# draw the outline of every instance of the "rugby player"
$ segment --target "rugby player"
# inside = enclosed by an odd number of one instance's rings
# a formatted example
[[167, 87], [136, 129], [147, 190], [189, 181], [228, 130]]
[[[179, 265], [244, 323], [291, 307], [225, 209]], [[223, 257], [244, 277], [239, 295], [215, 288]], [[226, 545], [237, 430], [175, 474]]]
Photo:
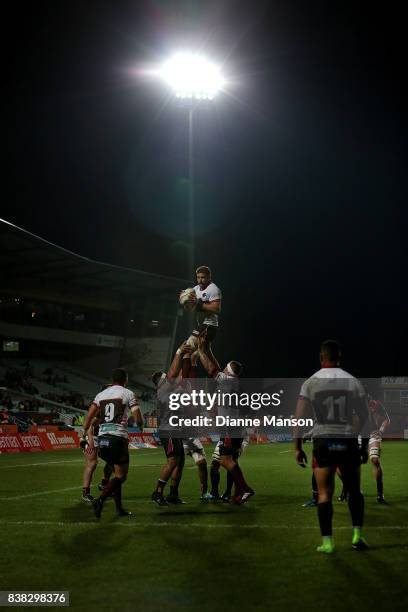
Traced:
[[[246, 482], [242, 471], [237, 461], [239, 455], [239, 451], [242, 446], [243, 438], [233, 438], [226, 436], [220, 438], [219, 451], [220, 463], [227, 471], [230, 475], [235, 486], [235, 495], [231, 498], [231, 502], [238, 505], [244, 504], [255, 492]], [[205, 337], [206, 332], [199, 337], [199, 354], [201, 362], [208, 375], [214, 379], [219, 387], [222, 388], [224, 384], [238, 379], [242, 372], [242, 365], [236, 361], [230, 361], [222, 372], [218, 362], [214, 356], [210, 346]], [[217, 479], [219, 480], [219, 473], [217, 474], [216, 466], [212, 465], [211, 469], [212, 485], [212, 492], [216, 490], [215, 486]]]
[[[203, 501], [211, 501], [215, 498], [208, 492], [208, 472], [207, 461], [204, 447], [199, 437], [183, 439], [183, 444], [185, 455], [190, 456], [197, 466], [201, 492], [200, 499]], [[197, 365], [198, 355], [198, 351], [194, 351], [191, 355], [188, 352], [183, 355], [182, 366], [182, 375], [183, 379], [188, 379], [191, 387], [194, 387], [194, 382], [197, 378], [197, 374], [198, 370]]]
[[[95, 419], [88, 431], [88, 435], [83, 434], [80, 441], [80, 446], [83, 451], [85, 462], [85, 466], [83, 474], [82, 500], [86, 503], [92, 503], [94, 498], [91, 494], [90, 491], [93, 475], [97, 466], [98, 458], [97, 450], [98, 444], [98, 437], [99, 421]], [[106, 463], [103, 470], [103, 477], [101, 482], [98, 486], [101, 491], [108, 483], [111, 475], [113, 471], [113, 467], [109, 464]]]
[[[220, 500], [228, 504], [231, 500], [234, 481], [232, 477], [231, 472], [227, 471], [227, 484], [224, 492], [220, 498], [219, 489], [220, 475], [219, 473], [221, 465], [220, 454], [221, 439], [216, 446], [213, 453], [210, 473], [211, 481], [211, 488], [210, 499], [215, 500]], [[247, 437], [242, 439], [243, 440], [240, 448], [233, 454], [233, 458], [236, 463], [238, 463], [239, 458], [245, 450], [249, 442], [249, 438]]]
[[[369, 459], [373, 467], [373, 474], [376, 482], [377, 490], [377, 502], [382, 504], [386, 503], [383, 492], [383, 470], [380, 462], [382, 438], [384, 431], [390, 426], [390, 418], [384, 406], [380, 401], [369, 398], [368, 405], [370, 429], [369, 443], [368, 445]], [[343, 483], [342, 491], [338, 499], [340, 501], [345, 501], [348, 495], [348, 491]]]
[[[196, 313], [196, 328], [192, 333], [188, 340], [189, 344], [197, 349], [197, 338], [205, 332], [206, 343], [211, 344], [216, 335], [219, 323], [218, 316], [221, 311], [221, 302], [222, 296], [221, 291], [212, 280], [212, 274], [209, 266], [199, 266], [196, 271], [196, 276], [197, 284], [194, 288], [194, 293], [188, 298]], [[183, 376], [187, 377], [184, 371]]]
[[110, 496], [114, 497], [117, 516], [131, 515], [131, 513], [123, 509], [121, 496], [122, 490], [122, 484], [126, 481], [129, 465], [128, 436], [128, 414], [130, 410], [139, 428], [143, 428], [143, 419], [136, 399], [132, 391], [126, 388], [128, 381], [127, 372], [121, 368], [113, 370], [112, 377], [112, 383], [108, 388], [97, 394], [89, 409], [84, 425], [84, 430], [87, 434], [95, 416], [100, 418], [100, 423], [98, 437], [98, 455], [108, 464], [112, 464], [114, 471], [114, 476], [103, 489], [99, 497], [93, 500], [93, 506], [96, 517], [100, 518], [106, 499]]
[[384, 431], [390, 426], [390, 418], [383, 404], [379, 400], [370, 399], [368, 405], [370, 420], [372, 427], [369, 440], [369, 458], [373, 468], [373, 474], [376, 481], [377, 491], [377, 503], [385, 503], [383, 492], [383, 470], [380, 462], [382, 438]]
[[[155, 489], [150, 498], [160, 506], [166, 506], [169, 504], [179, 504], [183, 503], [179, 496], [179, 484], [181, 480], [184, 466], [185, 458], [183, 442], [182, 438], [173, 438], [170, 434], [170, 428], [167, 436], [163, 434], [160, 438], [166, 455], [167, 461], [162, 469]], [[158, 410], [160, 417], [159, 428], [162, 434], [164, 433], [168, 424], [168, 396], [176, 389], [182, 364], [183, 355], [191, 355], [194, 349], [185, 342], [183, 342], [176, 352], [168, 372], [158, 371], [152, 375], [152, 381], [157, 390]], [[171, 477], [170, 494], [164, 499], [164, 489], [167, 483]]]
[[[360, 490], [360, 465], [367, 462], [368, 456], [367, 448], [368, 442], [366, 431], [368, 417], [367, 402], [364, 389], [359, 381], [340, 367], [340, 346], [334, 340], [327, 340], [320, 346], [320, 357], [321, 369], [305, 382], [302, 386], [296, 409], [296, 418], [301, 419], [310, 411], [314, 413], [313, 442], [313, 469], [317, 484], [318, 494], [318, 516], [323, 543], [317, 548], [318, 552], [331, 553], [335, 550], [332, 535], [332, 522], [333, 510], [332, 501], [336, 468], [338, 467], [349, 492], [348, 503], [353, 525], [352, 544], [354, 549], [361, 550], [369, 547], [362, 536], [364, 513], [364, 498]], [[296, 462], [302, 467], [306, 467], [307, 457], [302, 448], [303, 437], [295, 432], [295, 452]], [[362, 433], [362, 448], [359, 447], [358, 437]]]
[[[88, 431], [88, 435], [84, 430], [80, 441], [80, 448], [82, 449], [85, 461], [85, 465], [83, 477], [82, 500], [86, 503], [92, 503], [93, 499], [94, 499], [90, 492], [91, 482], [97, 465], [98, 459], [97, 451], [99, 427], [100, 422], [99, 419], [94, 419]], [[100, 484], [98, 486], [99, 490], [103, 490], [103, 487], [106, 486], [113, 471], [113, 467], [109, 464], [105, 464], [103, 471], [103, 477]], [[104, 385], [101, 389], [101, 391], [105, 389], [111, 385]]]

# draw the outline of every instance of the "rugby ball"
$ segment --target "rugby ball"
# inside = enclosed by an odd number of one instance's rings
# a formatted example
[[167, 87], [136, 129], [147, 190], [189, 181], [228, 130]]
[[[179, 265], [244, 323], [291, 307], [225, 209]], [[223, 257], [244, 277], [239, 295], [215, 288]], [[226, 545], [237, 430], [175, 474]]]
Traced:
[[195, 304], [189, 301], [189, 299], [191, 295], [195, 295], [195, 291], [194, 288], [188, 288], [183, 290], [182, 290], [179, 297], [179, 303], [186, 309], [190, 310], [194, 309], [195, 305]]

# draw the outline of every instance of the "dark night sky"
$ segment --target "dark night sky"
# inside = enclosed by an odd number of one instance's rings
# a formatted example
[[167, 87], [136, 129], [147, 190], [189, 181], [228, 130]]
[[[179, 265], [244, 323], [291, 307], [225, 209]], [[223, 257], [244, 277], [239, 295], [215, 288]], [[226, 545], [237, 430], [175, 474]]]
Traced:
[[92, 258], [177, 276], [185, 276], [185, 215], [187, 192], [187, 126], [185, 110], [170, 101], [164, 85], [136, 75], [137, 66], [159, 62], [177, 48], [197, 47], [221, 63], [230, 83], [227, 93], [195, 114], [195, 156], [197, 211], [196, 264], [209, 264], [224, 295], [223, 327], [216, 345], [220, 358], [236, 357], [246, 363], [248, 375], [305, 376], [317, 369], [318, 342], [327, 337], [338, 338], [345, 350], [344, 367], [361, 377], [408, 373], [406, 307], [407, 248], [405, 108], [402, 90], [406, 70], [402, 14], [361, 2], [285, 1], [92, 1], [44, 1], [27, 5], [15, 19], [16, 130], [11, 147], [16, 153], [16, 200], [2, 205], [2, 217], [51, 241]]

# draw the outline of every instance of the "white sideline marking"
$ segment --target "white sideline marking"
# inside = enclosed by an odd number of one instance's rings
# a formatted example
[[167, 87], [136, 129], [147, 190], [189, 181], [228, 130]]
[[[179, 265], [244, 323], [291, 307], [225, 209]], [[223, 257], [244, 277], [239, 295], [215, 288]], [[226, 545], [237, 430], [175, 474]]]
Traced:
[[7, 465], [5, 466], [1, 466], [0, 469], [4, 469], [22, 467], [29, 467], [38, 466], [53, 465], [69, 463], [82, 463], [84, 459], [77, 459], [73, 460], [67, 460], [55, 461], [43, 462], [27, 464], [23, 463]]
[[[84, 458], [78, 458], [80, 459], [68, 460], [52, 461], [48, 461], [26, 464], [28, 463], [10, 464], [11, 465], [0, 466], [0, 470], [5, 469], [20, 467], [29, 467], [38, 466], [53, 465], [69, 463], [84, 463]], [[138, 450], [138, 454], [144, 450], [148, 452], [155, 449], [141, 449], [143, 450]], [[142, 467], [144, 466], [136, 466], [138, 467]]]
[[80, 490], [81, 486], [75, 485], [77, 486], [62, 489], [45, 491], [41, 491], [29, 494], [22, 495], [4, 498], [0, 498], [0, 502], [16, 500], [24, 499], [33, 497], [38, 496], [51, 494], [69, 491], [76, 490]]
[[[222, 529], [226, 528], [239, 529], [259, 529], [314, 530], [319, 530], [318, 526], [279, 525], [269, 524], [236, 524], [214, 523], [199, 523], [161, 522], [137, 522], [129, 518], [127, 522], [117, 522], [108, 524], [111, 527], [116, 526], [133, 528], [137, 527], [146, 528], [153, 528], [162, 527], [167, 528], [171, 527], [190, 528], [199, 528]], [[0, 526], [48, 526], [67, 527], [65, 526], [80, 527], [98, 525], [96, 521], [79, 522], [61, 521], [0, 521]], [[385, 525], [377, 526], [366, 526], [363, 530], [408, 530], [408, 525], [390, 526]], [[346, 526], [334, 527], [334, 531], [346, 530], [350, 531], [352, 527]]]
[[281, 451], [278, 453], [281, 454], [292, 452], [292, 449], [289, 450]]

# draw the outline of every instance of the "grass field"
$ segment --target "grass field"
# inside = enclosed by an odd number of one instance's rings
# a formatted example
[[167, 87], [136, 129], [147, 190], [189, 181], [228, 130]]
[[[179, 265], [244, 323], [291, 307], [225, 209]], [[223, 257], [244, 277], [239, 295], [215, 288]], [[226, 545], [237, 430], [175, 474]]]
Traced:
[[[200, 502], [197, 470], [188, 458], [181, 490], [187, 505], [160, 509], [148, 500], [164, 458], [162, 449], [132, 451], [129, 477], [124, 489], [124, 506], [133, 512], [133, 517], [115, 518], [112, 500], [107, 503], [100, 521], [96, 520], [91, 509], [80, 501], [83, 460], [79, 450], [0, 456], [0, 520], [2, 539], [0, 567], [0, 590], [70, 590], [70, 607], [79, 610], [108, 609], [112, 610], [181, 611], [187, 610], [224, 611], [231, 606], [253, 610], [280, 610], [296, 606], [299, 610], [407, 610], [408, 524], [407, 443], [389, 442], [384, 444], [383, 459], [387, 505], [377, 505], [375, 485], [369, 466], [363, 466], [363, 489], [366, 501], [366, 537], [371, 547], [369, 551], [357, 552], [351, 549], [351, 532], [347, 506], [336, 501], [334, 518], [336, 551], [332, 556], [319, 555], [314, 551], [320, 540], [315, 509], [305, 509], [300, 506], [310, 495], [311, 471], [296, 467], [290, 445], [282, 444], [249, 447], [240, 462], [257, 495], [242, 507]], [[94, 483], [98, 482], [102, 470], [99, 465]], [[310, 459], [310, 444], [305, 447]]]

